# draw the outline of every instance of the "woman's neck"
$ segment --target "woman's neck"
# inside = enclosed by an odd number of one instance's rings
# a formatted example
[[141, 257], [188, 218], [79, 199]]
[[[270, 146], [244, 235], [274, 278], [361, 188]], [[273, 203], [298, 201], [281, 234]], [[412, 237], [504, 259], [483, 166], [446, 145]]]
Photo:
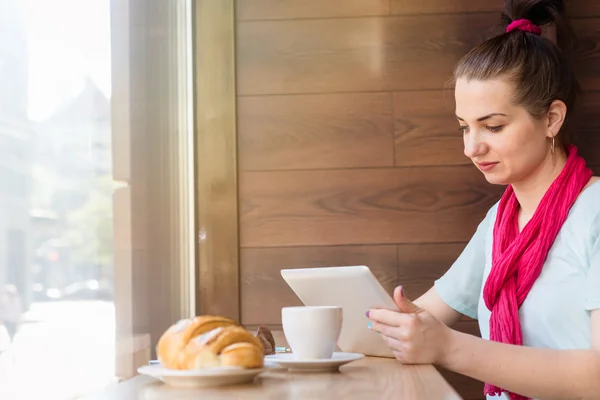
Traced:
[[521, 208], [521, 213], [527, 221], [532, 217], [534, 213], [549, 187], [561, 172], [566, 163], [566, 155], [562, 152], [555, 152], [554, 160], [550, 155], [541, 166], [527, 178], [521, 182], [517, 182], [512, 184], [515, 195]]

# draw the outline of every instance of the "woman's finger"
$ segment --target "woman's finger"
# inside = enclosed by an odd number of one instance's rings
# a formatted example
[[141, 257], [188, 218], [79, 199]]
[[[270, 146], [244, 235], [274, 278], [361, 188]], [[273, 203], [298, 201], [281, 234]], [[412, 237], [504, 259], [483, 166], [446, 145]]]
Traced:
[[392, 326], [374, 321], [370, 321], [368, 324], [368, 328], [382, 335], [395, 338], [399, 340], [404, 340], [408, 339], [407, 330], [407, 325], [396, 326]]
[[389, 348], [393, 351], [399, 352], [401, 353], [403, 349], [403, 344], [401, 341], [394, 337], [385, 335], [381, 335]]
[[370, 321], [368, 324], [369, 329], [386, 336], [394, 336], [394, 332], [396, 328], [395, 326], [391, 326], [386, 324], [374, 321]]
[[383, 309], [373, 309], [368, 312], [368, 318], [374, 321], [390, 326], [399, 326], [407, 323], [412, 320], [416, 316], [413, 314], [407, 314], [389, 310]]

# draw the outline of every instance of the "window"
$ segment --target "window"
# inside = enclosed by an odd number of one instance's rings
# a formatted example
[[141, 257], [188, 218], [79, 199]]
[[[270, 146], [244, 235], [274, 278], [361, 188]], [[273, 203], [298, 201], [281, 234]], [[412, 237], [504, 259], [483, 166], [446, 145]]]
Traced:
[[193, 144], [191, 91], [190, 0], [111, 1], [107, 0], [0, 0], [0, 398], [24, 398], [69, 399], [98, 390], [134, 373], [137, 364], [152, 356], [151, 344], [159, 332], [176, 319], [193, 313], [193, 207]]

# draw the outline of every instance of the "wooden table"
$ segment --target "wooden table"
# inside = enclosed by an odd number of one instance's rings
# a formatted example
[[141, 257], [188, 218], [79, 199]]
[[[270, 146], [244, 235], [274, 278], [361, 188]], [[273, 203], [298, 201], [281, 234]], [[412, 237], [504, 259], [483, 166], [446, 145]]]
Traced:
[[461, 398], [442, 377], [433, 366], [425, 365], [412, 366], [403, 365], [393, 359], [373, 358], [368, 357], [340, 367], [340, 372], [332, 373], [305, 373], [281, 371], [264, 373], [257, 377], [254, 384], [248, 384], [217, 388], [189, 389], [177, 389], [169, 387], [160, 382], [145, 376], [137, 376], [121, 383], [101, 393], [85, 398], [91, 400], [184, 400], [211, 399], [262, 400], [271, 399], [275, 400], [292, 399], [296, 400], [343, 399], [393, 399], [457, 400]]

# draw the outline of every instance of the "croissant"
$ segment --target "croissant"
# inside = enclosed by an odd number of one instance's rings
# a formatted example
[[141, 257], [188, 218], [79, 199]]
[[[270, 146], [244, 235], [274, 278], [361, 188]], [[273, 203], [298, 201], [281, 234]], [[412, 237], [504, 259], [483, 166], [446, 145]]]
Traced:
[[264, 349], [260, 340], [232, 319], [218, 316], [201, 316], [182, 320], [170, 327], [160, 338], [157, 345], [157, 356], [162, 365], [167, 368], [182, 370], [200, 369], [221, 366], [236, 366], [244, 368], [257, 368], [263, 366], [264, 358]]

